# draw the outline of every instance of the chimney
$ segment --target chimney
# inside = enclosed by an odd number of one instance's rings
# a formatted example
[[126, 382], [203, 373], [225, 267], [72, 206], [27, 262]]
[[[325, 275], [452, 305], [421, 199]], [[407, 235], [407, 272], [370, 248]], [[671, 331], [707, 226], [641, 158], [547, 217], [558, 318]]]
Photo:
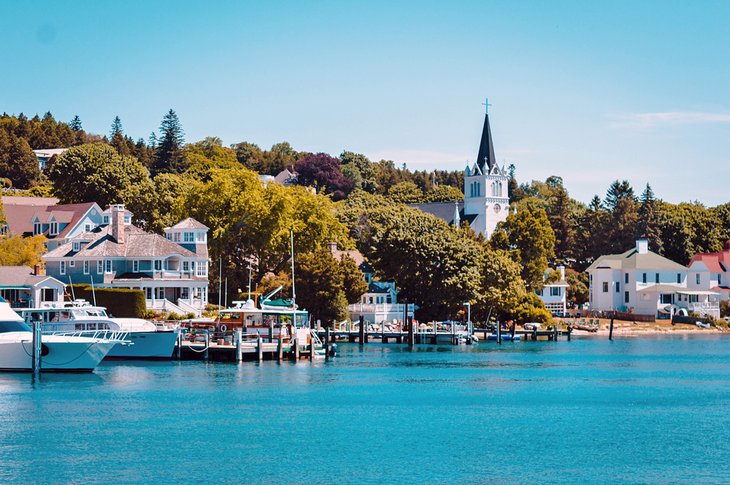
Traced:
[[648, 240], [646, 239], [638, 239], [636, 242], [636, 250], [638, 254], [647, 254], [648, 252]]
[[560, 273], [561, 277], [561, 281], [564, 280], [565, 280], [565, 266], [561, 265], [562, 266], [558, 266], [558, 268], [557, 268]]
[[34, 275], [37, 276], [41, 275], [41, 265], [37, 263], [34, 267], [33, 272]]
[[333, 255], [336, 253], [337, 249], [337, 243], [335, 242], [329, 242], [327, 245], [330, 251]]
[[112, 214], [111, 216], [112, 236], [118, 244], [124, 244], [125, 240], [124, 221], [125, 209], [123, 204], [116, 204], [110, 206]]

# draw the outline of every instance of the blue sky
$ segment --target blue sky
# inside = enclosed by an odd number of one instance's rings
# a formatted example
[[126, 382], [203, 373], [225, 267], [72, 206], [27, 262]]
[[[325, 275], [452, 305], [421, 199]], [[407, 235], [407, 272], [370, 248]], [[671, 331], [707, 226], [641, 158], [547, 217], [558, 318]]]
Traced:
[[298, 149], [338, 154], [344, 149], [364, 153], [375, 161], [386, 157], [414, 169], [460, 169], [476, 156], [486, 96], [488, 100], [498, 161], [515, 164], [520, 182], [560, 175], [572, 196], [586, 203], [595, 193], [603, 197], [612, 179], [629, 179], [639, 193], [648, 181], [658, 196], [672, 202], [698, 200], [710, 206], [730, 201], [730, 39], [730, 1], [536, 2], [480, 1], [410, 2], [370, 1], [165, 2], [41, 1], [0, 3], [0, 30], [5, 46], [0, 52], [0, 111], [40, 115], [49, 110], [60, 120], [69, 120], [78, 113], [87, 131], [107, 134], [114, 116], [119, 115], [129, 136], [147, 138], [170, 107], [178, 111], [188, 142], [218, 135], [227, 144], [246, 140], [265, 148], [285, 139]]

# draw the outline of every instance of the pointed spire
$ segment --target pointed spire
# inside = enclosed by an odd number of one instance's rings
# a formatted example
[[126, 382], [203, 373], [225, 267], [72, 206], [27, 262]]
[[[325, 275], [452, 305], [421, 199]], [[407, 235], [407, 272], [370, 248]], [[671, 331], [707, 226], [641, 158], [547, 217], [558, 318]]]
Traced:
[[457, 229], [460, 225], [460, 215], [459, 206], [458, 202], [455, 202], [454, 214], [453, 219], [453, 226]]
[[[493, 165], [496, 163], [493, 144], [490, 128], [488, 110], [485, 116], [485, 118], [479, 150], [477, 158], [477, 162], [483, 174], [491, 172]], [[488, 108], [488, 102], [487, 104], [487, 110]]]

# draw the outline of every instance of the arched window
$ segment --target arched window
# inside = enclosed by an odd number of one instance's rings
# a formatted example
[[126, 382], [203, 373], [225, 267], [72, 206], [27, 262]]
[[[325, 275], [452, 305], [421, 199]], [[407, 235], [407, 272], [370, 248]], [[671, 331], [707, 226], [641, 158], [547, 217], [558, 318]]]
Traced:
[[502, 183], [499, 181], [494, 181], [492, 184], [492, 195], [497, 197], [501, 197], [502, 195]]

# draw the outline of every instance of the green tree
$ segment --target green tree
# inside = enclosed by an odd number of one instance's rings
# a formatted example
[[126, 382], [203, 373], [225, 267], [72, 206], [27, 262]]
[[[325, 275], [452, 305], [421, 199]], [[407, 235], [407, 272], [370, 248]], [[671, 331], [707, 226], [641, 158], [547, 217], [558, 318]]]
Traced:
[[439, 186], [434, 186], [427, 190], [423, 197], [423, 202], [453, 202], [457, 201], [460, 202], [464, 200], [464, 195], [460, 189], [446, 185], [437, 185]]
[[306, 308], [314, 319], [320, 320], [324, 326], [331, 326], [333, 322], [347, 318], [347, 299], [344, 289], [344, 278], [342, 266], [325, 246], [315, 251], [303, 254], [296, 257], [297, 302], [300, 307]]
[[352, 179], [355, 185], [355, 189], [361, 189], [370, 193], [376, 193], [378, 188], [372, 164], [368, 158], [364, 155], [348, 151], [344, 151], [340, 154], [341, 168], [344, 175], [351, 177], [347, 174], [357, 174], [358, 180]]
[[10, 133], [0, 130], [0, 178], [6, 178], [12, 181], [14, 187], [22, 189], [26, 189], [35, 185], [41, 177], [38, 160], [27, 141]]
[[421, 189], [413, 182], [401, 182], [390, 187], [388, 191], [388, 198], [395, 202], [407, 204], [424, 202], [424, 195]]
[[543, 285], [543, 277], [550, 261], [555, 257], [555, 236], [545, 211], [540, 205], [539, 201], [529, 198], [519, 203], [516, 211], [510, 213], [505, 222], [500, 224], [495, 232], [505, 232], [513, 257], [522, 267], [521, 275], [528, 289], [533, 291], [541, 289]]
[[160, 137], [156, 149], [156, 156], [152, 168], [152, 173], [155, 174], [165, 172], [181, 173], [187, 168], [184, 164], [184, 154], [183, 150], [184, 138], [182, 127], [178, 117], [174, 110], [170, 109], [163, 119], [160, 126]]
[[358, 267], [356, 263], [351, 257], [344, 255], [340, 261], [340, 266], [343, 277], [343, 290], [348, 304], [353, 304], [359, 302], [362, 295], [366, 293], [368, 289], [368, 285], [361, 270]]
[[112, 146], [97, 144], [87, 144], [73, 147], [60, 156], [50, 169], [48, 176], [53, 185], [53, 193], [64, 203], [96, 202], [102, 207], [115, 203], [125, 203], [139, 218], [138, 209], [145, 206], [147, 198], [153, 195], [152, 183], [145, 168], [135, 158], [128, 156], [120, 156]]
[[69, 126], [73, 131], [78, 132], [82, 130], [82, 123], [79, 116], [77, 115], [76, 114], [69, 124]]
[[567, 291], [566, 300], [569, 306], [585, 304], [589, 299], [589, 278], [587, 273], [583, 272], [580, 273], [569, 268], [566, 271], [566, 281], [569, 285]]
[[653, 192], [648, 182], [641, 196], [637, 223], [637, 238], [644, 238], [649, 241], [650, 249], [661, 254], [663, 251], [663, 243], [661, 239], [660, 223], [656, 200]]

